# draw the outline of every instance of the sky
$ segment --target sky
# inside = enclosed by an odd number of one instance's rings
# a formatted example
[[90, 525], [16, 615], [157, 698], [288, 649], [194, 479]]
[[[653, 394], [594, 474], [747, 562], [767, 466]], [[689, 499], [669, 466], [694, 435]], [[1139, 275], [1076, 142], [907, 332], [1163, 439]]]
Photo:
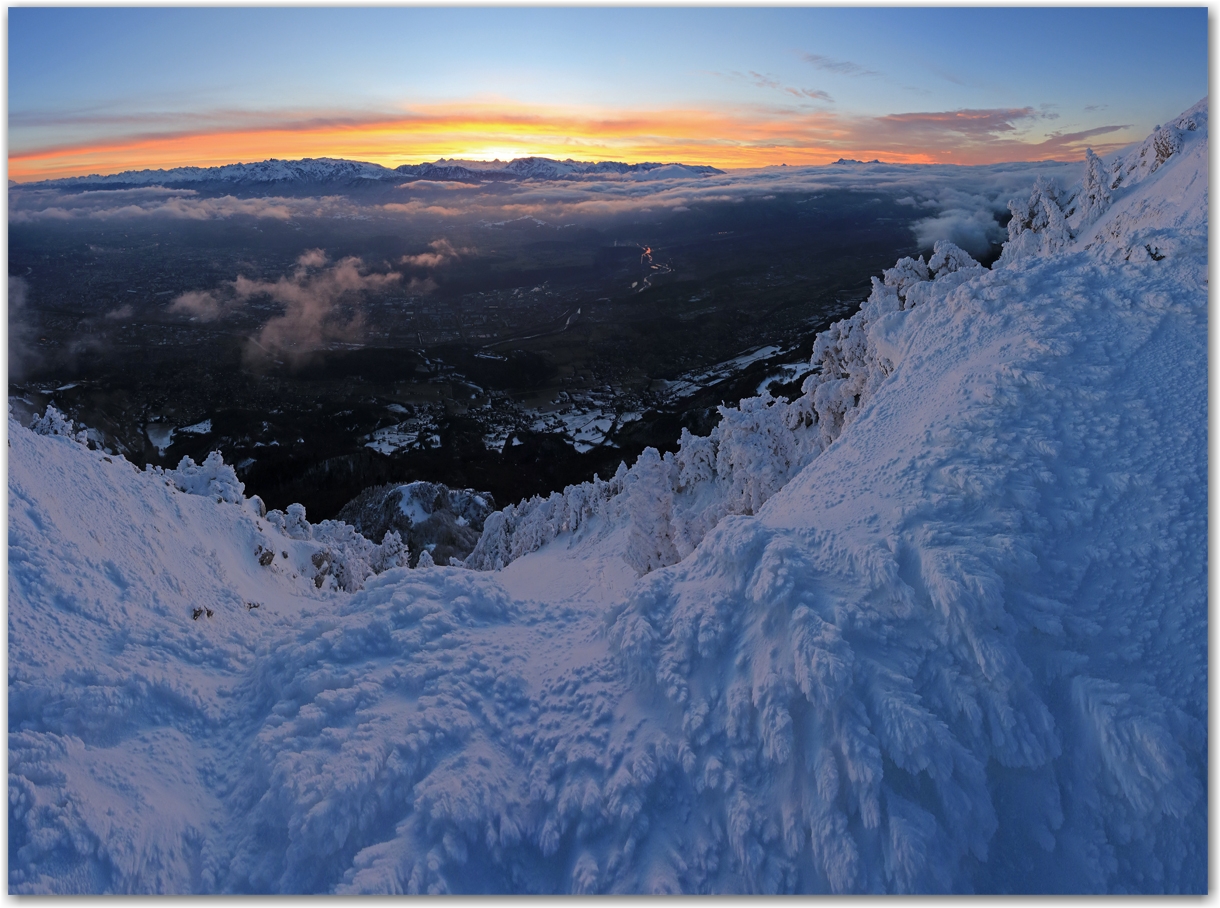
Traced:
[[536, 155], [580, 160], [671, 161], [731, 168], [827, 163], [842, 157], [903, 163], [981, 163], [1080, 158], [1087, 144], [1102, 154], [1134, 141], [1207, 94], [1207, 8], [1191, 8], [513, 8], [16, 8], [8, 9], [8, 177], [18, 182], [123, 170], [329, 156], [396, 165], [451, 157], [490, 160]]

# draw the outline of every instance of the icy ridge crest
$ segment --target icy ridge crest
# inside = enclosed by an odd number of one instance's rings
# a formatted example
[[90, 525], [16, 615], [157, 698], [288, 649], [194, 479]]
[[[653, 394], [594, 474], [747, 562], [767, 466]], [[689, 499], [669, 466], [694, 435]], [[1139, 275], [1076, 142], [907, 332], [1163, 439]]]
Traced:
[[752, 514], [844, 431], [895, 365], [893, 350], [876, 342], [871, 328], [891, 315], [927, 302], [933, 294], [942, 293], [985, 271], [968, 253], [948, 241], [937, 241], [931, 260], [904, 258], [873, 282], [872, 293], [856, 315], [834, 324], [816, 339], [811, 361], [814, 372], [805, 382], [800, 396], [790, 401], [765, 393], [719, 409], [721, 421], [707, 436], [695, 436], [684, 428], [677, 452], [662, 454], [648, 447], [631, 468], [621, 465], [614, 478], [571, 486], [546, 498], [535, 497], [490, 515], [476, 549], [464, 561], [468, 568], [495, 570], [569, 532], [577, 532], [595, 516], [612, 523], [627, 520], [631, 528], [626, 559], [640, 574], [675, 563], [689, 555], [720, 520], [731, 514]]
[[[708, 531], [727, 515], [752, 513], [842, 433], [896, 366], [892, 314], [943, 300], [953, 289], [988, 272], [967, 253], [948, 241], [937, 241], [930, 260], [903, 258], [873, 281], [871, 294], [855, 315], [834, 324], [816, 338], [810, 363], [813, 370], [795, 401], [777, 400], [766, 393], [720, 409], [721, 423], [705, 438], [683, 431], [676, 454], [647, 449], [630, 469], [623, 465], [609, 482], [598, 479], [513, 505], [489, 516], [484, 533], [464, 565], [481, 570], [496, 570], [566, 533], [577, 531], [594, 516], [632, 524], [628, 560], [640, 574], [676, 562], [690, 554]], [[1108, 167], [1089, 148], [1083, 180], [1065, 191], [1050, 179], [1038, 178], [1028, 195], [1010, 201], [1011, 221], [998, 270], [1030, 257], [1045, 257], [1069, 250], [1078, 238], [1097, 254], [1137, 261], [1164, 257], [1160, 248], [1131, 241], [1144, 235], [1125, 210], [1106, 219], [1107, 212], [1187, 145], [1206, 154], [1207, 100], [1153, 133], [1129, 154], [1114, 159]], [[1178, 209], [1190, 209], [1193, 198], [1170, 203]], [[1173, 247], [1176, 240], [1167, 236], [1161, 246]]]

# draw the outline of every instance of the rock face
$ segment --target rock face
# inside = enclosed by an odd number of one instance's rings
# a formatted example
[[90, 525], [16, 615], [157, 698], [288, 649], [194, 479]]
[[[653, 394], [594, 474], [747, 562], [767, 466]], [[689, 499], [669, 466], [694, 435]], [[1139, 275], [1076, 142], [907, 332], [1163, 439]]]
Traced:
[[351, 525], [361, 534], [372, 540], [380, 540], [390, 530], [397, 531], [409, 547], [411, 567], [417, 566], [421, 551], [428, 551], [436, 564], [444, 565], [460, 561], [472, 551], [482, 533], [486, 517], [497, 509], [492, 494], [471, 489], [451, 489], [443, 484], [418, 481], [403, 485], [384, 485], [367, 488], [339, 512], [338, 519]]

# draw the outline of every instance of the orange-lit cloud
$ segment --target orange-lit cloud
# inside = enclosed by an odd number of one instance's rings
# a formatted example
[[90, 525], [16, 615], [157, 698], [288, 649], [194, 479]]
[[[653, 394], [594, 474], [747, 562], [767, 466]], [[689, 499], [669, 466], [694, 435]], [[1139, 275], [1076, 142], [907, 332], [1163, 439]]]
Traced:
[[283, 311], [266, 322], [245, 352], [247, 360], [256, 361], [268, 356], [287, 356], [298, 361], [325, 343], [357, 337], [364, 323], [358, 302], [364, 292], [382, 290], [401, 281], [402, 275], [396, 272], [382, 273], [370, 272], [359, 257], [347, 257], [331, 265], [323, 249], [310, 249], [301, 254], [291, 275], [284, 275], [275, 281], [254, 280], [240, 275], [213, 291], [189, 291], [178, 296], [171, 304], [169, 311], [208, 322], [222, 318], [246, 304], [254, 297], [264, 296], [283, 307]]
[[[454, 106], [417, 107], [405, 113], [351, 116], [207, 115], [198, 127], [151, 131], [146, 117], [129, 123], [140, 132], [124, 132], [122, 122], [88, 124], [90, 130], [105, 129], [104, 138], [31, 145], [10, 134], [9, 176], [17, 182], [136, 169], [215, 165], [272, 158], [339, 157], [394, 166], [451, 157], [480, 158], [535, 155], [581, 160], [678, 161], [731, 168], [828, 163], [840, 157], [877, 158], [896, 163], [984, 163], [1080, 156], [1085, 139], [1123, 129], [1117, 125], [1065, 135], [1036, 134], [1041, 114], [1030, 108], [937, 112], [865, 117], [803, 107], [655, 110], [633, 112], [527, 107], [506, 102], [481, 102]], [[62, 133], [72, 125], [65, 121], [56, 131]]]

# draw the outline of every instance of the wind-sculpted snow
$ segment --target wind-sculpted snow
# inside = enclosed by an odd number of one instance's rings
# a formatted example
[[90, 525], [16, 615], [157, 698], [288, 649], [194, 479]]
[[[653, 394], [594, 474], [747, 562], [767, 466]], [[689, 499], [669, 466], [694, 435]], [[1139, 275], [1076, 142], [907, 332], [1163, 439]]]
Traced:
[[[1203, 890], [1206, 845], [1205, 444], [1202, 358], [1205, 305], [1200, 283], [1146, 274], [1147, 293], [1175, 314], [1114, 293], [1113, 274], [1098, 264], [1066, 277], [1061, 262], [979, 283], [926, 316], [895, 379], [843, 437], [753, 517], [728, 518], [681, 564], [649, 576], [611, 630], [623, 657], [662, 689], [689, 725], [729, 728], [761, 753], [738, 754], [731, 731], [692, 748], [694, 765], [711, 756], [742, 778], [771, 780], [765, 761], [796, 771], [775, 798], [795, 812], [791, 828], [809, 831], [813, 864], [822, 872], [800, 888], [939, 891], [972, 887], [990, 891]], [[1184, 376], [1167, 374], [1158, 364], [1191, 348], [1192, 391], [1153, 418], [1151, 412]], [[753, 813], [747, 828], [783, 827], [783, 815], [755, 790], [742, 801]], [[933, 389], [961, 403], [961, 415], [914, 405]], [[1002, 323], [1020, 317], [1033, 328], [1023, 351]], [[777, 844], [763, 841], [758, 853], [783, 866]], [[932, 358], [916, 346], [934, 336], [945, 338]], [[1155, 451], [1155, 438], [1173, 439], [1164, 463]], [[1118, 309], [1104, 328], [1094, 321], [1099, 308]], [[971, 853], [986, 869], [968, 874]], [[967, 355], [946, 355], [956, 342]]]
[[[815, 374], [795, 401], [761, 397], [726, 410], [711, 436], [684, 436], [676, 454], [649, 452], [614, 476], [490, 514], [472, 566], [385, 569], [352, 595], [311, 579], [321, 531], [294, 508], [261, 516], [256, 502], [213, 495], [221, 464], [147, 473], [75, 441], [76, 428], [49, 417], [40, 436], [10, 422], [10, 890], [16, 892], [1205, 892], [1207, 885], [1207, 432], [1206, 105], [1155, 169], [1087, 163], [1081, 185], [1041, 189], [1011, 254], [989, 271], [951, 245], [887, 269], [858, 313], [817, 340]], [[1126, 176], [1099, 191], [1098, 173]]]

